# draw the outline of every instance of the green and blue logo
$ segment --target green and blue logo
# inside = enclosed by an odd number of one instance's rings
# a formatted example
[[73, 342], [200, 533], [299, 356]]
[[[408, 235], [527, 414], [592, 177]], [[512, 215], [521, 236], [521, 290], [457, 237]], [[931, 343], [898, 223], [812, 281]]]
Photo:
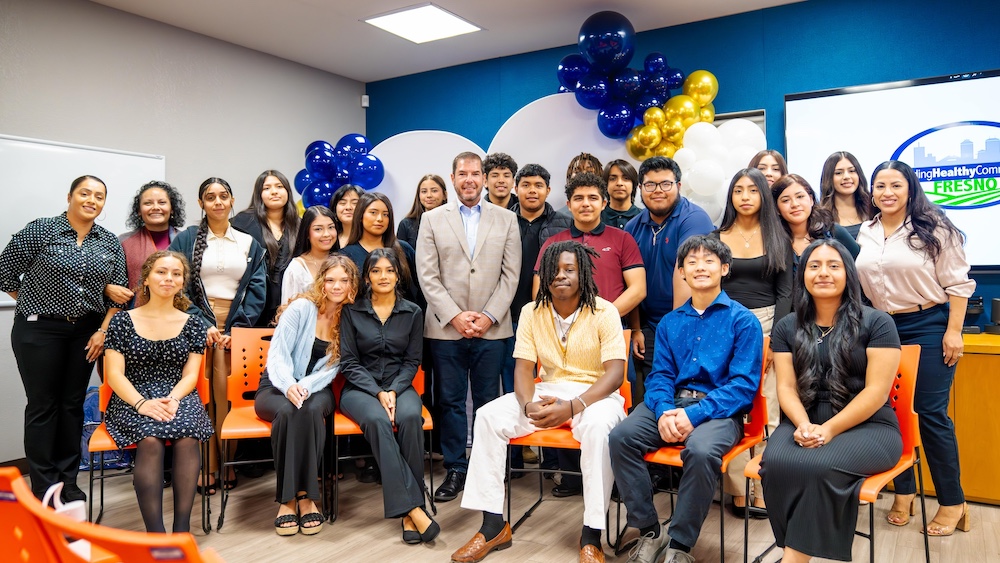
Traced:
[[946, 209], [971, 209], [987, 207], [1000, 204], [1000, 123], [988, 121], [963, 121], [938, 126], [921, 132], [908, 139], [893, 153], [892, 158], [910, 162], [921, 181], [921, 185], [925, 193], [932, 202]]

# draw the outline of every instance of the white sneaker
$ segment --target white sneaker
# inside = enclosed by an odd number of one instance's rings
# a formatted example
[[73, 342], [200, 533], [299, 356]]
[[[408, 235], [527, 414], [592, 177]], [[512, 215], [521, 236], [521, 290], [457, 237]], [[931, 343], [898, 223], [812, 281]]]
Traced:
[[638, 539], [638, 543], [630, 550], [629, 554], [628, 563], [657, 563], [669, 543], [669, 537], [665, 528], [661, 524], [659, 536], [654, 538], [652, 532], [646, 534]]
[[664, 563], [695, 563], [695, 558], [688, 553], [678, 550], [679, 549], [668, 548], [666, 552]]

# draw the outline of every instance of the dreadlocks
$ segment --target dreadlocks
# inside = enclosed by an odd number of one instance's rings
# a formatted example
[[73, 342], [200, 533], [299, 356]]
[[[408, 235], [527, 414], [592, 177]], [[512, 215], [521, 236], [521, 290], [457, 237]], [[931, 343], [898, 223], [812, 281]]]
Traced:
[[568, 252], [575, 256], [579, 274], [580, 304], [590, 308], [593, 313], [596, 309], [596, 298], [599, 292], [593, 275], [594, 267], [594, 259], [600, 256], [598, 252], [592, 248], [575, 241], [562, 241], [550, 245], [543, 254], [539, 271], [539, 290], [535, 303], [536, 309], [541, 306], [551, 304], [552, 298], [550, 287], [557, 274], [560, 254]]

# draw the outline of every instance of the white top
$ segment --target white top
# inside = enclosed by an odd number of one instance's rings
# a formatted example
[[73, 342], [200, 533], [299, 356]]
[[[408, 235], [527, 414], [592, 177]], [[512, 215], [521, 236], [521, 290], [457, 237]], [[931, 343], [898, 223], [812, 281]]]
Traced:
[[295, 258], [290, 262], [283, 275], [281, 295], [281, 305], [287, 304], [292, 297], [308, 290], [315, 280], [301, 256]]
[[903, 310], [931, 302], [941, 304], [948, 302], [950, 296], [969, 298], [973, 293], [977, 283], [968, 277], [969, 267], [960, 239], [956, 237], [948, 238], [945, 230], [939, 229], [934, 233], [942, 243], [941, 251], [936, 261], [932, 262], [925, 251], [912, 249], [907, 240], [913, 231], [908, 217], [901, 227], [887, 237], [879, 215], [875, 219], [862, 224], [857, 239], [861, 249], [855, 261], [862, 287], [876, 309], [889, 312]]
[[230, 300], [234, 299], [250, 259], [250, 250], [253, 239], [250, 235], [236, 230], [229, 226], [225, 234], [221, 237], [215, 235], [213, 231], [209, 229], [206, 237], [207, 245], [202, 257], [200, 277], [204, 285], [206, 297], [219, 299]]

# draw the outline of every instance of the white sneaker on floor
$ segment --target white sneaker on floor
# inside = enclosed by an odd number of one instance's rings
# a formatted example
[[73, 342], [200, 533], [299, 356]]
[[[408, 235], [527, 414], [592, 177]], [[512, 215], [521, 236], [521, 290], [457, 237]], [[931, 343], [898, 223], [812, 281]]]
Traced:
[[637, 544], [629, 551], [629, 557], [626, 563], [657, 563], [660, 559], [669, 542], [669, 537], [667, 533], [666, 528], [660, 525], [659, 536], [654, 538], [652, 532], [640, 537]]
[[664, 563], [695, 563], [695, 558], [688, 553], [676, 549], [668, 548], [666, 552]]

